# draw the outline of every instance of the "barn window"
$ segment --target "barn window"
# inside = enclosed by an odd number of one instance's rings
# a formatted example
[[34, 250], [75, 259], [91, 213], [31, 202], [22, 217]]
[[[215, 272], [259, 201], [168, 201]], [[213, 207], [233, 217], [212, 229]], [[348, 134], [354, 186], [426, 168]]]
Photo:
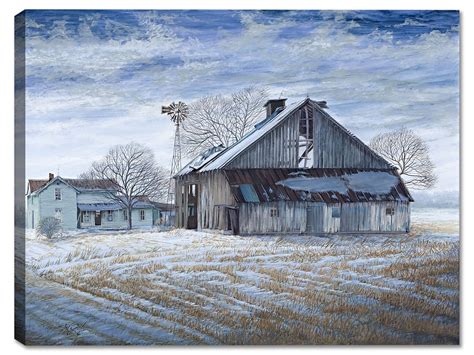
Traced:
[[145, 220], [145, 210], [141, 209], [143, 210], [140, 210], [140, 220], [143, 221]]
[[112, 210], [108, 210], [107, 213], [107, 221], [113, 221], [113, 212]]
[[386, 215], [390, 215], [393, 216], [394, 214], [394, 209], [393, 207], [391, 208], [386, 208]]
[[341, 215], [341, 211], [340, 207], [332, 207], [332, 218], [340, 218]]
[[279, 213], [278, 208], [270, 208], [270, 216], [273, 217], [278, 217], [279, 215]]
[[61, 189], [59, 188], [55, 188], [55, 200], [62, 200]]
[[123, 210], [123, 220], [126, 221], [128, 220], [128, 210]]
[[238, 186], [245, 202], [260, 202], [257, 194], [252, 184], [242, 184]]

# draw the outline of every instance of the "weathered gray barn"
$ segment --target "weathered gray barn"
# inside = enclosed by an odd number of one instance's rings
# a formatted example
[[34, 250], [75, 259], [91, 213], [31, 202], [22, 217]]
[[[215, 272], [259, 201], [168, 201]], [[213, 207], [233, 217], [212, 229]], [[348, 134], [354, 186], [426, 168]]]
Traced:
[[218, 147], [212, 148], [189, 163], [175, 176], [176, 188], [176, 226], [181, 228], [230, 230], [240, 234], [293, 233], [384, 232], [408, 232], [410, 227], [410, 203], [413, 199], [394, 167], [387, 162], [325, 112], [326, 103], [306, 99], [285, 107], [285, 99], [267, 101], [267, 117], [255, 126], [254, 130], [228, 148]]

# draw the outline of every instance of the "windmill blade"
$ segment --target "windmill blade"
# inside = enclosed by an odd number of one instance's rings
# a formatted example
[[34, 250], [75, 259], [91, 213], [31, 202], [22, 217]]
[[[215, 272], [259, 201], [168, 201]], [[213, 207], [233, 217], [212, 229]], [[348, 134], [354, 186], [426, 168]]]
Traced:
[[168, 106], [162, 106], [162, 110], [161, 113], [164, 114], [168, 114], [171, 110], [172, 109]]
[[186, 118], [189, 111], [188, 112], [188, 107], [184, 102], [180, 101], [176, 104], [177, 103], [173, 102], [168, 106], [162, 106], [162, 114], [168, 114], [170, 117], [171, 121], [179, 125]]

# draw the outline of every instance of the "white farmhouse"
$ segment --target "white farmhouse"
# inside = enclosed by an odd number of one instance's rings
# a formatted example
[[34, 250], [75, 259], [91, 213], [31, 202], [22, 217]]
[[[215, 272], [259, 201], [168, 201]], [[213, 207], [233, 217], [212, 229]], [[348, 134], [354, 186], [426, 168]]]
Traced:
[[[111, 199], [110, 194], [114, 193], [113, 184], [100, 180], [78, 179], [66, 179], [49, 173], [49, 179], [28, 179], [26, 202], [27, 210], [27, 228], [35, 228], [39, 220], [46, 217], [55, 217], [59, 219], [64, 229], [88, 228], [115, 229], [128, 228], [128, 214], [121, 204]], [[153, 226], [153, 205], [145, 198], [136, 203], [132, 211], [132, 228]]]

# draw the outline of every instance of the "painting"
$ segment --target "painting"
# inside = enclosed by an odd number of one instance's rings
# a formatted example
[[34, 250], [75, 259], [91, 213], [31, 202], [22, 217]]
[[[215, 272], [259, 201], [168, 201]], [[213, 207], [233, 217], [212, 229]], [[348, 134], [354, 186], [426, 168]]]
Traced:
[[232, 10], [26, 10], [15, 16], [15, 339], [27, 345], [459, 345], [460, 312], [459, 293], [459, 170], [459, 83], [459, 11], [413, 10], [408, 11]]

